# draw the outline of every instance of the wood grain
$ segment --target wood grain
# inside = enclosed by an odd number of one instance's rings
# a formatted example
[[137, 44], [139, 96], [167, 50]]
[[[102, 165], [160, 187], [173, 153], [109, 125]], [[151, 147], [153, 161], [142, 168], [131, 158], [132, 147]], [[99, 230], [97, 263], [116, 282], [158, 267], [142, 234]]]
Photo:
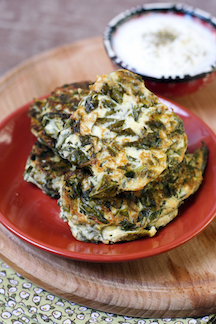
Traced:
[[[60, 296], [83, 305], [100, 310], [136, 317], [179, 317], [200, 316], [216, 312], [216, 266], [215, 262], [216, 252], [216, 218], [202, 233], [183, 245], [169, 252], [153, 257], [137, 261], [107, 264], [76, 261], [60, 257], [32, 246], [17, 237], [0, 224], [0, 257], [23, 276], [45, 289]], [[1, 120], [13, 111], [33, 98], [41, 96], [48, 93], [56, 87], [65, 83], [90, 79], [94, 80], [96, 75], [112, 72], [113, 67], [106, 55], [101, 38], [92, 38], [47, 52], [30, 60], [7, 74], [0, 81], [0, 102]], [[204, 89], [192, 95], [174, 99], [179, 103], [199, 115], [212, 129], [216, 130], [215, 106], [216, 100], [215, 86], [216, 82], [213, 82]]]

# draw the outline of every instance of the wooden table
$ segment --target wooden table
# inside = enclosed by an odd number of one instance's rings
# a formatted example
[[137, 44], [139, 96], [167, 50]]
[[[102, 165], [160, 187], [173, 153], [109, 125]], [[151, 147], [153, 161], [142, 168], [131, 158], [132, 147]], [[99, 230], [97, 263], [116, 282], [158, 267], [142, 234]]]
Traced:
[[[106, 264], [75, 261], [57, 256], [26, 243], [11, 233], [0, 224], [0, 242], [1, 250], [0, 257], [14, 269], [31, 281], [51, 292], [75, 302], [100, 310], [121, 314], [142, 317], [176, 317], [197, 316], [216, 313], [216, 221], [215, 219], [201, 234], [179, 247], [169, 252], [150, 258], [130, 262]], [[113, 67], [106, 54], [103, 46], [102, 37], [84, 40], [52, 50], [33, 58], [14, 69], [0, 80], [0, 102], [1, 120], [20, 106], [30, 101], [34, 98], [48, 93], [58, 86], [66, 83], [90, 79], [94, 80], [96, 75], [111, 73]], [[199, 115], [212, 129], [216, 131], [216, 80], [204, 89], [192, 95], [174, 99], [179, 103]]]

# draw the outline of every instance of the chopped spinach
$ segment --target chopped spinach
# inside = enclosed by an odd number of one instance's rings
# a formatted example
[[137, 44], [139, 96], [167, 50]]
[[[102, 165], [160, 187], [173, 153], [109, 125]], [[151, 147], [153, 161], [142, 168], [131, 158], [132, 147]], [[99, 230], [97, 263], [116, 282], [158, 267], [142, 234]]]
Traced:
[[99, 104], [98, 96], [95, 94], [91, 96], [88, 96], [85, 101], [85, 110], [88, 114], [89, 113], [97, 108]]
[[104, 217], [104, 213], [103, 211], [99, 211], [96, 207], [96, 204], [94, 204], [93, 208], [91, 205], [90, 207], [89, 201], [84, 199], [85, 198], [81, 198], [81, 202], [80, 207], [81, 212], [88, 215], [89, 217], [94, 219], [101, 223], [106, 224], [108, 224], [109, 223], [107, 219]]

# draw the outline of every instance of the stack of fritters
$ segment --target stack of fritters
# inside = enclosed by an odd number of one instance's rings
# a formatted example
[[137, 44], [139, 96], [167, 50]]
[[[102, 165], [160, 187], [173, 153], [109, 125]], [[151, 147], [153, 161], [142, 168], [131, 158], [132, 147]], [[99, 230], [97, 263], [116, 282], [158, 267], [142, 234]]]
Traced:
[[24, 177], [26, 181], [34, 183], [47, 194], [53, 197], [59, 197], [60, 217], [68, 223], [74, 237], [81, 241], [102, 242], [106, 244], [115, 242], [132, 240], [145, 235], [153, 236], [159, 228], [170, 222], [178, 213], [178, 209], [184, 200], [198, 189], [203, 179], [203, 173], [207, 162], [208, 148], [204, 145], [192, 154], [187, 153], [187, 139], [182, 121], [176, 114], [161, 103], [157, 96], [148, 90], [139, 76], [126, 70], [120, 70], [97, 78], [96, 82], [92, 85], [88, 82], [64, 86], [55, 90], [48, 98], [36, 101], [30, 108], [29, 113], [31, 120], [31, 130], [38, 140], [28, 158]]

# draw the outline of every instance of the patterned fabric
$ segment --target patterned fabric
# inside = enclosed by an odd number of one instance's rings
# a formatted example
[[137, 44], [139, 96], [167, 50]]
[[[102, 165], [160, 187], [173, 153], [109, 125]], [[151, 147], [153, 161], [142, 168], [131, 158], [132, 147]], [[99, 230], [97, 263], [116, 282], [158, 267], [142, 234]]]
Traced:
[[46, 291], [27, 280], [13, 270], [6, 264], [0, 260], [0, 324], [32, 324], [39, 323], [43, 324], [47, 323], [66, 324], [82, 324], [99, 323], [104, 324], [108, 323], [117, 324], [198, 324], [214, 323], [215, 319], [214, 315], [208, 315], [201, 318], [173, 318], [153, 319], [137, 318], [117, 315], [109, 313], [106, 313], [85, 307], [56, 296]]

